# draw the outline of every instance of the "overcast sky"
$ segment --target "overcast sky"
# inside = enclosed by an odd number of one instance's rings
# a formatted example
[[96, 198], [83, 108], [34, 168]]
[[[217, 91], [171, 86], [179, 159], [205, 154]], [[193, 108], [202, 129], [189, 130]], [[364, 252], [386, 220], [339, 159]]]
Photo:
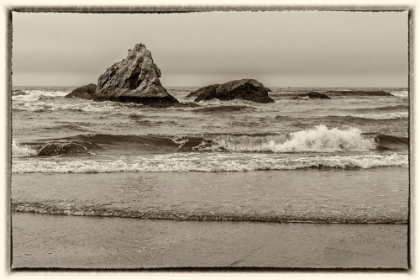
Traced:
[[98, 77], [113, 63], [125, 58], [127, 51], [137, 43], [145, 44], [162, 73], [161, 81], [164, 86], [203, 86], [213, 83], [223, 83], [234, 79], [255, 78], [267, 86], [308, 86], [407, 87], [408, 65], [408, 39], [407, 12], [335, 12], [331, 11], [293, 12], [220, 12], [177, 14], [76, 14], [54, 13], [13, 13], [13, 86], [78, 86], [97, 81]]

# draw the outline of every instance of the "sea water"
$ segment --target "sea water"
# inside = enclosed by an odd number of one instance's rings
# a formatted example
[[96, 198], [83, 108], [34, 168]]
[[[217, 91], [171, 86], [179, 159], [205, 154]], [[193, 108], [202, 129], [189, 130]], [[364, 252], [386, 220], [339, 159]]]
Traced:
[[[328, 93], [331, 89], [287, 88], [272, 88], [270, 94], [276, 103], [262, 104], [241, 100], [200, 102], [197, 108], [154, 108], [133, 103], [99, 102], [65, 97], [73, 88], [53, 88], [13, 87], [12, 104], [12, 211], [51, 214], [190, 220], [293, 222], [386, 223], [406, 223], [408, 218], [408, 122], [409, 104], [407, 88], [383, 88], [392, 94], [388, 96], [355, 96], [347, 93], [350, 89], [339, 88], [340, 94], [331, 94], [331, 100], [316, 100], [294, 99], [297, 94], [315, 91]], [[186, 96], [196, 88], [168, 88], [168, 92], [182, 102], [192, 102]]]

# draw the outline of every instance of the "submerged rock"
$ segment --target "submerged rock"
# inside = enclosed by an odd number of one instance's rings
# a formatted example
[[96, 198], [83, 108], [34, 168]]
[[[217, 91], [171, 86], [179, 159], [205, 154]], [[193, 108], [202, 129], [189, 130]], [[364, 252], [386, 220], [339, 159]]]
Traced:
[[178, 100], [168, 93], [166, 89], [162, 86], [160, 81], [161, 71], [153, 61], [151, 53], [143, 44], [137, 44], [128, 54], [126, 58], [119, 62], [115, 63], [104, 72], [98, 79], [98, 86], [95, 93], [94, 100], [101, 101], [105, 100], [127, 102], [141, 103], [145, 105], [168, 105], [179, 104]]
[[96, 85], [91, 83], [92, 84], [84, 85], [86, 86], [79, 87], [73, 90], [72, 92], [65, 96], [65, 98], [77, 98], [93, 100], [94, 98], [94, 94], [96, 90], [97, 86]]
[[218, 99], [222, 101], [237, 99], [242, 99], [260, 103], [271, 103], [275, 101], [268, 96], [269, 89], [259, 82], [253, 79], [244, 79], [240, 80], [236, 80], [232, 81], [222, 84], [217, 84], [211, 85], [201, 88], [196, 91], [190, 93], [187, 97], [192, 97], [197, 96], [195, 102], [211, 100], [212, 99]]
[[325, 94], [316, 92], [308, 92], [310, 93], [302, 94], [301, 94], [294, 98], [292, 99], [305, 99], [303, 98], [312, 99], [331, 99], [330, 97]]

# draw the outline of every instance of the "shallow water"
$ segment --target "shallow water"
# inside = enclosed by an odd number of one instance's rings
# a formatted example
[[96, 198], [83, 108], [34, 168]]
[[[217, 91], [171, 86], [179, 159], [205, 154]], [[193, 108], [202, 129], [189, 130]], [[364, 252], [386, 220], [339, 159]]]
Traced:
[[50, 214], [107, 216], [185, 220], [245, 220], [289, 222], [294, 221], [368, 223], [407, 223], [408, 190], [407, 186], [408, 170], [400, 167], [349, 171], [343, 170], [303, 170], [227, 173], [208, 173], [184, 172], [85, 174], [33, 174], [15, 175], [13, 179], [12, 200], [12, 210], [23, 212], [34, 212]]

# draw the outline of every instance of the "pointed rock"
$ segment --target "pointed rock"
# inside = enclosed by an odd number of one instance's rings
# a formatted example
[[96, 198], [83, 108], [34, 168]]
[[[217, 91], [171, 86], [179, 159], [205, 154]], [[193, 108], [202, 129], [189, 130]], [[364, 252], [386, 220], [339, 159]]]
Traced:
[[104, 72], [98, 79], [97, 88], [95, 94], [95, 100], [101, 101], [106, 100], [125, 102], [141, 103], [145, 105], [155, 105], [162, 106], [179, 104], [178, 100], [168, 93], [166, 89], [162, 86], [160, 81], [161, 71], [153, 61], [151, 53], [143, 44], [137, 44], [128, 54], [126, 58], [119, 62], [115, 63]]

